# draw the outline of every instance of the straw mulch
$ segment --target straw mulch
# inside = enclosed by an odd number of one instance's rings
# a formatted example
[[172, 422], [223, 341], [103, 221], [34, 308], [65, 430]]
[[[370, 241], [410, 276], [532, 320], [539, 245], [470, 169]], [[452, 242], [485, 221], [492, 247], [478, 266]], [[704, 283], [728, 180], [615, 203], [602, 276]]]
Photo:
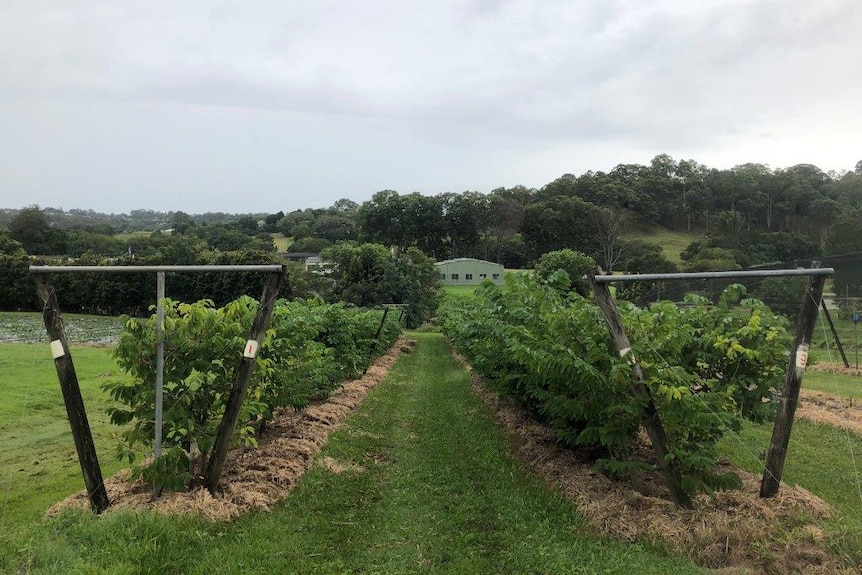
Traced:
[[[152, 486], [141, 481], [130, 482], [128, 471], [121, 472], [105, 481], [111, 505], [107, 512], [125, 509], [149, 510], [168, 514], [199, 515], [215, 521], [229, 520], [252, 509], [269, 510], [274, 503], [287, 496], [307, 469], [313, 464], [315, 456], [326, 443], [329, 435], [361, 402], [369, 391], [383, 380], [401, 352], [410, 352], [416, 342], [402, 338], [370, 367], [362, 378], [345, 383], [325, 400], [315, 402], [303, 411], [283, 410], [271, 421], [257, 448], [230, 450], [219, 481], [218, 495], [214, 497], [202, 486], [188, 492], [167, 492], [153, 501]], [[67, 507], [87, 508], [88, 502], [86, 491], [82, 491], [52, 506], [47, 515], [55, 515]], [[351, 469], [325, 457], [321, 463], [337, 474]]]
[[806, 369], [810, 371], [815, 371], [839, 374], [844, 375], [849, 375], [862, 377], [862, 369], [858, 369], [854, 367], [846, 367], [842, 364], [818, 361], [818, 362], [808, 365]]
[[836, 397], [825, 393], [803, 389], [800, 393], [800, 403], [796, 415], [814, 422], [827, 424], [842, 428], [858, 434], [862, 434], [862, 398], [857, 399]]
[[480, 378], [473, 376], [472, 381], [474, 392], [488, 406], [508, 435], [513, 452], [533, 471], [575, 505], [595, 531], [622, 540], [644, 542], [662, 547], [677, 555], [689, 556], [696, 564], [719, 570], [723, 573], [808, 574], [857, 572], [843, 566], [828, 550], [816, 520], [830, 516], [832, 510], [828, 504], [800, 487], [783, 484], [777, 497], [766, 500], [759, 498], [760, 476], [736, 469], [745, 484], [741, 490], [718, 492], [712, 496], [697, 495], [694, 510], [681, 509], [671, 502], [660, 476], [641, 477], [637, 491], [629, 484], [612, 480], [596, 471], [572, 450], [560, 446], [549, 429], [531, 419], [522, 409], [485, 388]]

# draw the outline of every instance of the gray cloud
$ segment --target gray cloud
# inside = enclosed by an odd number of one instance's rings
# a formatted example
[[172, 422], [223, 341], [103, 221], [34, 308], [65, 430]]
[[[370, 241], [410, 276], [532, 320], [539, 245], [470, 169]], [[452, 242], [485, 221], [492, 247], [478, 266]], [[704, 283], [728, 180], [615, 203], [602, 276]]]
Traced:
[[826, 169], [852, 167], [860, 153], [862, 80], [857, 73], [862, 46], [862, 6], [852, 0], [822, 2], [739, 0], [570, 1], [488, 0], [425, 2], [177, 2], [36, 0], [6, 8], [0, 31], [0, 206], [15, 207], [32, 203], [124, 211], [136, 208], [242, 211], [270, 211], [328, 204], [345, 195], [361, 202], [382, 187], [431, 193], [523, 184], [538, 187], [563, 173], [608, 168], [619, 162], [645, 162], [662, 151], [723, 167], [747, 161], [765, 161], [777, 167], [808, 160]]

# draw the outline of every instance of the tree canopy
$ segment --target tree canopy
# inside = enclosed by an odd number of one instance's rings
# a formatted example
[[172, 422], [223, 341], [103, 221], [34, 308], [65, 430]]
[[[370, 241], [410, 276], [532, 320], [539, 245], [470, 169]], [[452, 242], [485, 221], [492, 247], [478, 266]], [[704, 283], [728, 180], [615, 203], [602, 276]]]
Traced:
[[[292, 242], [287, 250], [364, 259], [367, 267], [351, 287], [342, 276], [305, 278], [298, 283], [325, 297], [341, 297], [359, 304], [407, 297], [406, 292], [397, 294], [393, 285], [404, 281], [384, 257], [428, 270], [420, 256], [437, 260], [466, 257], [495, 261], [509, 268], [534, 267], [546, 253], [572, 249], [591, 258], [608, 271], [657, 272], [677, 269], [658, 248], [629, 238], [661, 228], [699, 235], [682, 253], [682, 268], [687, 271], [737, 269], [777, 262], [787, 263], [862, 251], [862, 234], [857, 233], [862, 216], [862, 161], [848, 172], [825, 172], [810, 163], [775, 169], [760, 163], [744, 163], [728, 169], [714, 169], [690, 159], [678, 160], [660, 153], [647, 164], [620, 164], [609, 170], [563, 175], [538, 188], [500, 187], [485, 194], [474, 191], [448, 192], [431, 195], [382, 190], [361, 204], [343, 197], [329, 207], [256, 214], [161, 212], [137, 209], [129, 214], [102, 214], [89, 210], [30, 207], [19, 210], [0, 209], [0, 250], [0, 255], [23, 265], [22, 254], [43, 257], [61, 256], [89, 262], [211, 263], [232, 258], [238, 253], [252, 253], [255, 260], [278, 261], [273, 236], [278, 231]], [[837, 277], [836, 286], [862, 285], [860, 281]], [[93, 303], [83, 288], [81, 309], [92, 309]], [[376, 265], [386, 271], [379, 277], [372, 275]]]

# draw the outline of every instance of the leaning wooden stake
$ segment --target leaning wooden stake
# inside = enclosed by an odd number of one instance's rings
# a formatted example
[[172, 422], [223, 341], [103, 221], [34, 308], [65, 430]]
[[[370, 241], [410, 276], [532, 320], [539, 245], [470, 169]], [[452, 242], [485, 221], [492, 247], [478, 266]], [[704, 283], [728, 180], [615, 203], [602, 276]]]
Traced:
[[662, 470], [673, 501], [678, 505], [685, 508], [693, 508], [690, 497], [683, 490], [681, 484], [682, 474], [675, 459], [668, 459], [668, 447], [667, 436], [660, 419], [651, 391], [644, 381], [643, 372], [636, 358], [631, 352], [630, 344], [617, 309], [612, 299], [609, 289], [605, 283], [596, 283], [594, 273], [588, 273], [588, 279], [613, 339], [614, 347], [621, 357], [626, 357], [632, 367], [632, 389], [635, 396], [645, 402], [641, 417], [650, 439], [659, 465]]
[[831, 331], [845, 367], [845, 368], [849, 368], [850, 366], [838, 333], [835, 327], [825, 300], [821, 300], [821, 304], [823, 312]]
[[374, 338], [375, 343], [378, 340], [383, 327], [384, 327], [387, 316], [389, 311], [389, 307], [385, 307], [380, 323], [376, 331]]
[[794, 416], [797, 405], [805, 367], [807, 363], [809, 348], [821, 300], [826, 275], [809, 276], [801, 309], [797, 321], [795, 338], [791, 349], [783, 391], [780, 398], [777, 414], [760, 489], [760, 497], [767, 498], [776, 495], [779, 489]]
[[258, 350], [272, 318], [277, 297], [286, 279], [283, 268], [281, 272], [271, 273], [260, 301], [260, 305], [252, 326], [251, 335], [244, 349], [243, 356], [236, 380], [226, 403], [225, 412], [219, 427], [215, 443], [206, 469], [205, 484], [210, 493], [215, 495], [220, 475], [237, 422], [246, 391], [255, 366]]
[[374, 338], [371, 343], [370, 346], [367, 365], [363, 371], [363, 376], [366, 375], [371, 363], [371, 360], [374, 354], [374, 350], [375, 346], [379, 339], [380, 334], [385, 324], [386, 318], [389, 311], [389, 307], [384, 307], [384, 312], [381, 319], [380, 323], [376, 331]]
[[92, 509], [97, 513], [104, 511], [110, 504], [104, 483], [87, 416], [58, 305], [57, 298], [49, 276], [40, 274], [34, 277], [38, 294], [43, 303], [43, 320], [52, 344], [50, 344], [72, 434]]

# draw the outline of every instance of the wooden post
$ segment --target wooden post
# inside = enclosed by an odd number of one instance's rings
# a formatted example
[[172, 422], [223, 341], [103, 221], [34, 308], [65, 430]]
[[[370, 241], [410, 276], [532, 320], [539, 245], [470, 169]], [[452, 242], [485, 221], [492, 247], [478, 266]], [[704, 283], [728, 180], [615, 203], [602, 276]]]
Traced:
[[97, 513], [104, 511], [110, 504], [105, 487], [86, 412], [59, 309], [57, 298], [49, 276], [38, 274], [34, 277], [38, 294], [43, 303], [43, 318], [46, 329], [51, 341], [50, 345], [74, 441], [85, 483], [91, 507]]
[[780, 399], [777, 414], [760, 489], [760, 497], [767, 498], [776, 495], [779, 489], [794, 416], [797, 405], [805, 367], [807, 363], [810, 343], [821, 300], [826, 275], [809, 276], [796, 327], [796, 333], [790, 355], [783, 390]]
[[373, 340], [370, 346], [368, 357], [368, 365], [364, 368], [362, 376], [366, 375], [371, 363], [371, 359], [373, 355], [374, 351], [374, 347], [379, 338], [381, 332], [384, 325], [385, 325], [385, 321], [389, 311], [389, 307], [384, 307], [384, 312], [379, 325], [377, 329]]
[[226, 403], [225, 412], [219, 427], [215, 443], [206, 469], [205, 484], [210, 493], [215, 495], [220, 475], [237, 422], [242, 404], [254, 369], [259, 348], [273, 315], [276, 300], [287, 276], [283, 267], [281, 272], [271, 273], [262, 295], [259, 308], [253, 322], [250, 338], [245, 347], [236, 380]]
[[845, 353], [844, 349], [827, 307], [825, 300], [821, 299], [821, 303], [822, 309], [829, 325], [845, 367], [849, 369], [850, 365]]
[[634, 396], [644, 401], [644, 407], [641, 413], [641, 417], [651, 441], [659, 466], [662, 470], [673, 501], [678, 505], [685, 508], [693, 508], [690, 497], [683, 490], [681, 484], [682, 473], [675, 459], [667, 460], [668, 451], [667, 436], [660, 419], [651, 391], [644, 381], [643, 372], [636, 358], [631, 352], [631, 347], [616, 306], [613, 302], [609, 289], [605, 283], [596, 283], [594, 273], [589, 272], [588, 279], [613, 339], [615, 349], [621, 357], [626, 357], [632, 368], [632, 389]]
[[385, 307], [384, 312], [379, 325], [376, 331], [374, 338], [375, 342], [379, 337], [381, 332], [384, 325], [385, 325], [385, 321], [389, 311], [389, 307]]

